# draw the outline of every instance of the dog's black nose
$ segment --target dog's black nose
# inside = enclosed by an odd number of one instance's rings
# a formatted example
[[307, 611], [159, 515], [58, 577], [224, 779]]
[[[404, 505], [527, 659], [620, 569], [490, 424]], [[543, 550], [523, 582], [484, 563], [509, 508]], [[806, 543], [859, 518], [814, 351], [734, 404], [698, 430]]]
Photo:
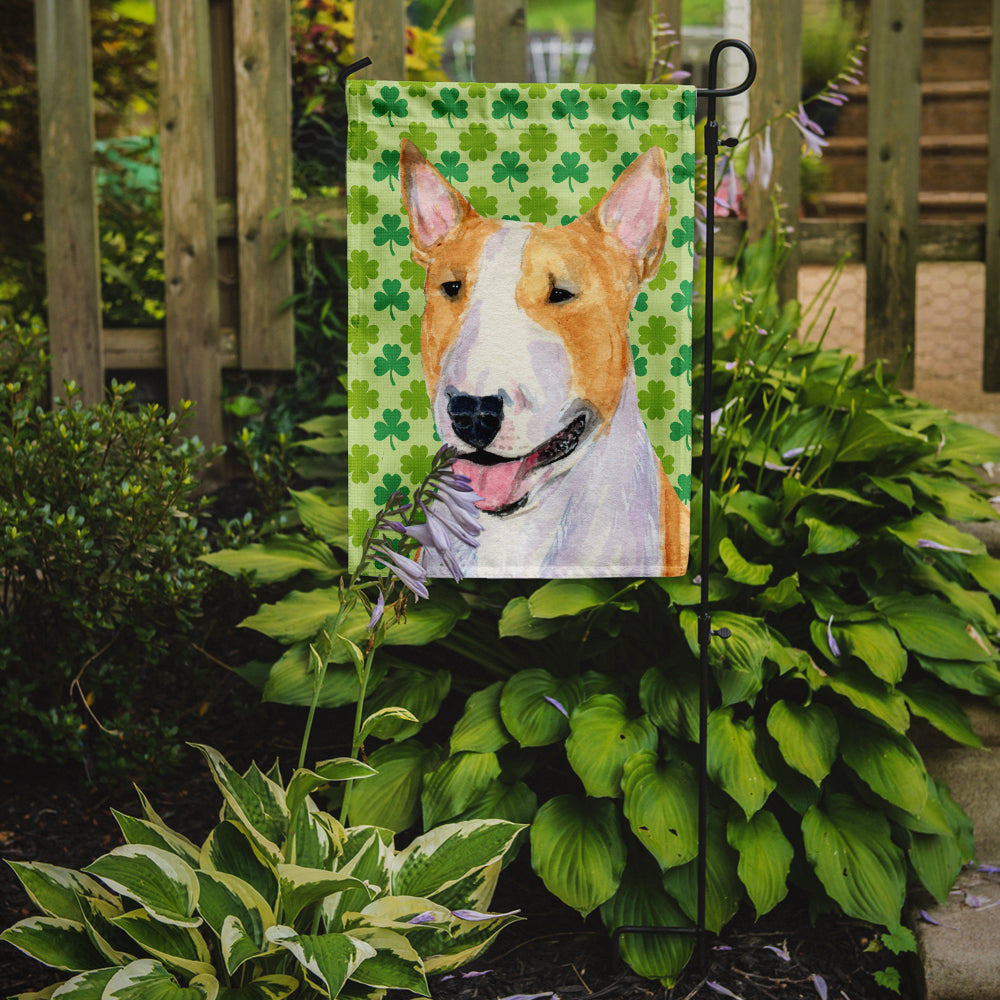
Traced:
[[478, 449], [486, 448], [494, 439], [499, 431], [503, 417], [503, 401], [500, 395], [476, 396], [463, 393], [456, 393], [449, 398], [447, 412], [455, 432], [461, 440]]

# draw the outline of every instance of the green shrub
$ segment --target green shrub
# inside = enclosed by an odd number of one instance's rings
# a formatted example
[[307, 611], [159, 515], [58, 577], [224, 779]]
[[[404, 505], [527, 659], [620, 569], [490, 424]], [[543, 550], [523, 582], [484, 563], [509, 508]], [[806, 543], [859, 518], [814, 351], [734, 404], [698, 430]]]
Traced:
[[191, 662], [187, 639], [197, 623], [207, 574], [196, 558], [207, 549], [206, 532], [197, 519], [205, 504], [193, 498], [208, 455], [204, 446], [184, 433], [187, 405], [175, 416], [152, 406], [130, 409], [130, 386], [113, 385], [104, 403], [83, 407], [73, 386], [50, 410], [39, 405], [45, 394], [45, 357], [40, 351], [40, 326], [0, 323], [0, 620], [0, 670], [3, 674], [0, 738], [5, 758], [61, 764], [82, 758], [95, 771], [110, 773], [142, 758], [176, 753], [176, 735], [166, 714], [157, 713], [157, 683], [165, 686]]

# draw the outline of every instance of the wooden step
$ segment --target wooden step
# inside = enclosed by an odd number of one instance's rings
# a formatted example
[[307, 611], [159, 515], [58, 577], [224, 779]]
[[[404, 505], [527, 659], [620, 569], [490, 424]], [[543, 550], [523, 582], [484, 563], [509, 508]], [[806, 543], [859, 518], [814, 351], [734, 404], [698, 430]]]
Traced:
[[[919, 195], [919, 217], [924, 220], [943, 220], [982, 223], [985, 217], [986, 203], [986, 192], [942, 192], [922, 191]], [[864, 220], [866, 216], [867, 196], [863, 191], [849, 192], [830, 192], [816, 197], [825, 217], [843, 219]]]
[[926, 83], [965, 80], [988, 80], [990, 75], [990, 51], [992, 31], [989, 25], [965, 26], [942, 26], [926, 28], [923, 34], [923, 52], [921, 64], [921, 78]]

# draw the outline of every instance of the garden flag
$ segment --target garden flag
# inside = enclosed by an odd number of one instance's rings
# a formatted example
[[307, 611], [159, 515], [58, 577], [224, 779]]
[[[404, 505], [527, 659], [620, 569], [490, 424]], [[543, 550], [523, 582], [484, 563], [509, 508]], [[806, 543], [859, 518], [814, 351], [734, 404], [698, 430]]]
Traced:
[[[348, 84], [349, 365], [351, 562], [357, 564], [366, 527], [395, 490], [413, 491], [443, 442], [457, 451], [454, 469], [470, 479], [483, 528], [476, 549], [459, 541], [455, 554], [468, 577], [666, 577], [686, 572], [690, 489], [695, 91], [671, 86], [440, 84], [350, 80]], [[443, 565], [429, 564], [428, 575], [446, 575]]]

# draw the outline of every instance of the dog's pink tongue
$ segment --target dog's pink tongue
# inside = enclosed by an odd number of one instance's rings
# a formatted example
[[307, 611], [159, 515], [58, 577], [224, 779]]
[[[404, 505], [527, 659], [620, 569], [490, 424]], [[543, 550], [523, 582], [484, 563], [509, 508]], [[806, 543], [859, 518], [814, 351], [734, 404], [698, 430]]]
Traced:
[[487, 511], [501, 508], [520, 500], [526, 491], [524, 484], [525, 462], [511, 461], [488, 465], [461, 459], [457, 459], [452, 467], [454, 471], [469, 478], [472, 490], [483, 498], [475, 503], [479, 509]]

